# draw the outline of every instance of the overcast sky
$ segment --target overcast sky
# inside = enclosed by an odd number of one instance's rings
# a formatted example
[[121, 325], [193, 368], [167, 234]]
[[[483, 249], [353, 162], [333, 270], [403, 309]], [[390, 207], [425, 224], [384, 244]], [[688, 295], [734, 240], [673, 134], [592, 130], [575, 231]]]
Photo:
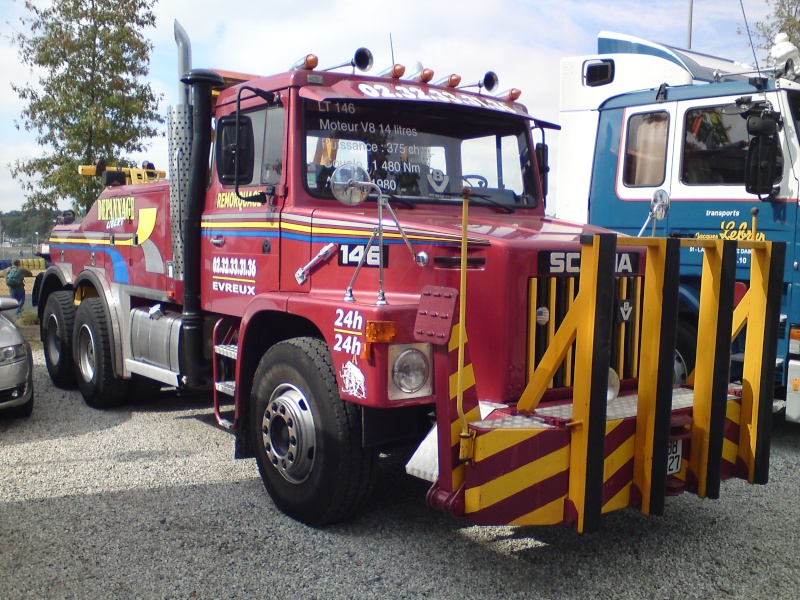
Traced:
[[[390, 34], [393, 41], [395, 61], [409, 66], [418, 60], [435, 71], [437, 77], [457, 72], [465, 82], [476, 82], [489, 69], [499, 74], [500, 89], [521, 88], [523, 102], [531, 113], [545, 120], [557, 122], [559, 64], [561, 57], [596, 53], [597, 34], [604, 29], [686, 48], [690, 1], [686, 0], [406, 0], [387, 2], [380, 0], [307, 0], [300, 2], [265, 0], [159, 0], [156, 6], [157, 27], [145, 33], [154, 42], [150, 82], [161, 95], [160, 113], [177, 100], [177, 57], [172, 24], [177, 18], [192, 39], [193, 67], [206, 67], [264, 75], [285, 71], [296, 59], [310, 52], [319, 55], [321, 67], [348, 61], [357, 47], [366, 46], [375, 54], [375, 73], [391, 64]], [[33, 134], [16, 129], [23, 105], [11, 88], [11, 83], [24, 83], [35, 78], [20, 62], [16, 48], [10, 45], [9, 34], [20, 30], [19, 19], [25, 12], [23, 0], [0, 0], [0, 176], [0, 212], [20, 210], [25, 199], [20, 187], [10, 174], [9, 162], [41, 154]], [[693, 0], [692, 50], [754, 64], [747, 37], [736, 32], [745, 26], [739, 0]], [[769, 16], [769, 8], [765, 0], [742, 0], [750, 27]], [[166, 141], [156, 140], [145, 156], [159, 168], [166, 168]], [[558, 142], [548, 137], [554, 150]], [[553, 151], [550, 159], [555, 163], [557, 152]], [[43, 6], [48, 0], [36, 0]]]

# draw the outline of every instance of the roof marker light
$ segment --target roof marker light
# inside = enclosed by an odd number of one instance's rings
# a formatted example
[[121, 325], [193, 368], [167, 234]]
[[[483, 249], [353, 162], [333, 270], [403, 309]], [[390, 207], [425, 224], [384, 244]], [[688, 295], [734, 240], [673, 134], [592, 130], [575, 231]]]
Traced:
[[521, 95], [522, 91], [516, 88], [512, 88], [496, 95], [497, 98], [509, 101], [516, 101]]
[[405, 66], [401, 64], [397, 63], [379, 73], [379, 77], [385, 77], [400, 78], [404, 75], [405, 71]]
[[434, 70], [427, 68], [423, 68], [418, 78], [419, 81], [426, 83], [430, 82], [434, 76]]
[[289, 70], [312, 70], [318, 66], [318, 57], [313, 54], [308, 54], [300, 59], [291, 66]]
[[448, 76], [441, 79], [434, 83], [436, 85], [445, 85], [449, 87], [454, 88], [458, 87], [461, 81], [461, 77], [456, 74], [452, 74]]

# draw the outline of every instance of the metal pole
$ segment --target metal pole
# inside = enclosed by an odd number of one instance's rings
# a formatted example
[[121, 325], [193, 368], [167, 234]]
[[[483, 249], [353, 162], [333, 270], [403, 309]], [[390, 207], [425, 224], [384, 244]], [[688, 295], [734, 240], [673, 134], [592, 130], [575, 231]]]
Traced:
[[688, 20], [687, 41], [687, 49], [691, 50], [692, 38], [692, 28], [693, 6], [693, 0], [689, 0]]

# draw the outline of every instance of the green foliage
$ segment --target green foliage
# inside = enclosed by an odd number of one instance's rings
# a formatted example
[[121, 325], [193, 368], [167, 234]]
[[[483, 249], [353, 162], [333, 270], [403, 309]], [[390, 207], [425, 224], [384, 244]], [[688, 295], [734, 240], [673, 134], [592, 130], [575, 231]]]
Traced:
[[61, 212], [57, 210], [43, 208], [20, 211], [12, 211], [0, 214], [0, 226], [7, 239], [11, 238], [20, 239], [33, 244], [37, 239], [36, 232], [38, 232], [39, 243], [47, 240], [56, 218]]
[[163, 122], [157, 111], [159, 98], [148, 84], [139, 83], [149, 72], [149, 55], [153, 45], [143, 36], [142, 29], [155, 26], [154, 0], [54, 0], [44, 8], [37, 7], [33, 0], [25, 0], [30, 16], [21, 20], [27, 32], [13, 35], [21, 60], [39, 75], [37, 82], [11, 86], [27, 106], [22, 113], [22, 127], [35, 133], [44, 153], [37, 158], [17, 160], [10, 169], [26, 191], [26, 207], [57, 207], [60, 200], [69, 199], [80, 208], [88, 208], [102, 189], [98, 178], [84, 177], [78, 174], [78, 164], [92, 164], [96, 158], [104, 158], [109, 165], [131, 166], [124, 158], [125, 154], [142, 151], [148, 138], [160, 135], [154, 124]]
[[772, 7], [772, 12], [765, 21], [756, 22], [753, 43], [756, 49], [769, 50], [773, 45], [776, 34], [781, 33], [786, 33], [793, 44], [800, 47], [800, 0], [765, 0], [766, 3]]

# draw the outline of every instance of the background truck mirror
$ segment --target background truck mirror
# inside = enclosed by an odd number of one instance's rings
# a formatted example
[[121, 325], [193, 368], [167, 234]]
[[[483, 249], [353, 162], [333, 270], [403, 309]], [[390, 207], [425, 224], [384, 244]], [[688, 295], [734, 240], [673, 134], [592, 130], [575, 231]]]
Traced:
[[775, 134], [777, 130], [777, 115], [774, 113], [767, 113], [767, 117], [761, 114], [752, 114], [747, 117], [747, 130], [749, 135], [758, 136], [771, 136]]
[[[235, 114], [219, 118], [217, 136], [217, 170], [220, 181], [224, 184], [231, 185], [235, 184], [244, 185], [250, 184], [253, 178], [254, 166], [254, 138], [252, 122], [250, 118], [239, 114], [239, 134], [237, 147], [236, 120]], [[237, 161], [238, 163], [238, 182], [237, 179]]]
[[778, 140], [776, 136], [756, 136], [751, 140], [748, 150], [746, 161], [745, 187], [747, 192], [761, 196], [772, 194], [776, 180], [777, 172]]

